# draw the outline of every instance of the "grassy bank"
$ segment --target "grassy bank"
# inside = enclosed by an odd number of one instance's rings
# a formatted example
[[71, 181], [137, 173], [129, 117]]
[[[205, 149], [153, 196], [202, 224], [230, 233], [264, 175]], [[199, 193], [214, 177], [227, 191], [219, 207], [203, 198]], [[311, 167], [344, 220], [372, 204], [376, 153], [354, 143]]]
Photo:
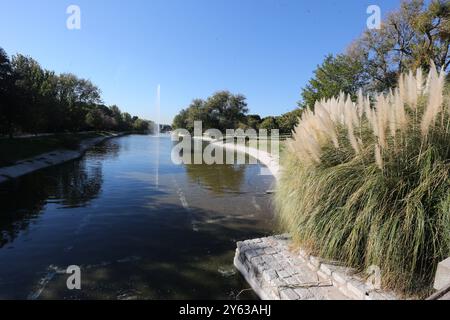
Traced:
[[373, 103], [361, 93], [356, 104], [343, 95], [339, 98], [318, 102], [314, 111], [305, 112], [289, 145], [282, 164], [284, 170], [279, 182], [275, 200], [282, 228], [292, 234], [296, 244], [324, 258], [336, 260], [364, 272], [373, 264], [381, 268], [383, 286], [404, 294], [425, 297], [430, 293], [437, 264], [450, 255], [450, 104], [448, 92], [444, 94], [444, 76], [433, 69], [426, 82], [421, 72], [402, 76], [398, 87], [387, 94], [376, 95]]
[[1, 152], [0, 161], [0, 167], [12, 165], [17, 161], [24, 159], [29, 158], [45, 153], [60, 149], [64, 149], [75, 150], [79, 148], [80, 142], [86, 139], [95, 138], [111, 134], [107, 132], [90, 132], [87, 133], [59, 134], [39, 137], [19, 138], [0, 138], [0, 148]]

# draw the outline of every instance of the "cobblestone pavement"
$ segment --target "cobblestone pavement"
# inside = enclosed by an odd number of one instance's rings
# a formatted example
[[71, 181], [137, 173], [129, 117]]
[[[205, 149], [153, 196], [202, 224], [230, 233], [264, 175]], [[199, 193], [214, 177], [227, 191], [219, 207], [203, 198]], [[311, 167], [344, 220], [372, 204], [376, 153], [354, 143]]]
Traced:
[[355, 276], [353, 270], [334, 264], [326, 263], [301, 251], [293, 252], [290, 248], [291, 240], [287, 235], [283, 235], [238, 242], [234, 264], [261, 299], [268, 300], [346, 300], [350, 299], [363, 300], [377, 300], [396, 299], [393, 295], [373, 290], [366, 285], [363, 280]]

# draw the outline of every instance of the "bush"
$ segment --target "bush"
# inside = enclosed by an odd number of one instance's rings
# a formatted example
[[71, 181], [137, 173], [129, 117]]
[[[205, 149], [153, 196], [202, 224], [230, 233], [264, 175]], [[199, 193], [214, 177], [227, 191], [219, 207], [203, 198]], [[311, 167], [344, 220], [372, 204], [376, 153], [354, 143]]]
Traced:
[[303, 114], [291, 140], [283, 165], [283, 170], [275, 197], [275, 201], [281, 227], [291, 233], [296, 244], [324, 258], [338, 260], [362, 271], [375, 264], [382, 269], [382, 282], [384, 286], [409, 295], [425, 296], [429, 294], [437, 263], [450, 256], [450, 106], [448, 93], [444, 94], [445, 76], [443, 72], [439, 75], [433, 66], [425, 85], [421, 70], [400, 77], [398, 88], [373, 97], [374, 103], [360, 92], [356, 104], [343, 95], [327, 101], [317, 102], [313, 111], [309, 110]]

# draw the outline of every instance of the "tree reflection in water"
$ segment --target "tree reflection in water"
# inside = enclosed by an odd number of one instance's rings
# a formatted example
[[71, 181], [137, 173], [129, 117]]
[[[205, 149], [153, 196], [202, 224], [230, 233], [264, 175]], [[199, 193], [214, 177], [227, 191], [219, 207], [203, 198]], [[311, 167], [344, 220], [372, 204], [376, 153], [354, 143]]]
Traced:
[[[71, 162], [28, 175], [14, 181], [0, 185], [0, 202], [1, 206], [0, 223], [0, 248], [13, 241], [21, 230], [26, 230], [31, 222], [38, 217], [46, 205], [53, 204], [60, 205], [64, 207], [82, 207], [87, 205], [92, 200], [98, 196], [101, 191], [103, 181], [101, 161], [90, 162], [88, 167], [85, 160]], [[101, 158], [104, 157], [104, 153], [112, 151], [109, 144], [108, 148], [104, 148], [100, 147], [93, 150], [93, 156]]]
[[240, 190], [243, 183], [246, 169], [245, 165], [210, 165], [202, 164], [196, 165], [193, 164], [185, 166], [187, 174], [192, 181], [204, 185], [208, 189], [217, 194], [221, 195], [227, 192], [237, 192]]
[[[192, 140], [190, 159], [192, 164], [184, 164], [188, 177], [195, 183], [201, 184], [206, 188], [217, 194], [222, 195], [228, 192], [238, 192], [241, 188], [245, 174], [246, 166], [242, 165], [212, 164], [214, 165], [200, 164], [193, 164], [196, 157], [203, 159], [203, 154], [204, 148], [210, 143], [197, 140]], [[222, 158], [222, 163], [226, 163], [226, 153], [222, 150], [221, 154]], [[245, 160], [248, 160], [247, 155]], [[197, 143], [197, 149], [195, 146]], [[234, 155], [236, 159], [236, 154], [234, 154]]]

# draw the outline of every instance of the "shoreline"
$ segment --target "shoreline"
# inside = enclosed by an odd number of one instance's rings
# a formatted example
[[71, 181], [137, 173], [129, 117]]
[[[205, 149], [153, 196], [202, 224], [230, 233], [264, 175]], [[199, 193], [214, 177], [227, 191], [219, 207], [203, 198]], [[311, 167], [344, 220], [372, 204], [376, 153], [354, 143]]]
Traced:
[[206, 142], [210, 142], [210, 144], [220, 147], [224, 149], [231, 150], [244, 153], [249, 155], [257, 160], [267, 168], [276, 181], [278, 180], [281, 169], [279, 162], [279, 156], [278, 158], [265, 151], [263, 151], [247, 146], [242, 145], [238, 145], [235, 143], [231, 143], [220, 141], [205, 137], [193, 137], [193, 139], [201, 140]]
[[87, 150], [98, 144], [110, 139], [126, 135], [127, 133], [120, 133], [116, 134], [113, 134], [106, 136], [88, 139], [81, 141], [78, 150], [56, 149], [56, 150], [41, 154], [27, 159], [23, 159], [10, 166], [0, 167], [0, 184], [8, 182], [39, 170], [43, 169], [77, 159], [83, 156]]

